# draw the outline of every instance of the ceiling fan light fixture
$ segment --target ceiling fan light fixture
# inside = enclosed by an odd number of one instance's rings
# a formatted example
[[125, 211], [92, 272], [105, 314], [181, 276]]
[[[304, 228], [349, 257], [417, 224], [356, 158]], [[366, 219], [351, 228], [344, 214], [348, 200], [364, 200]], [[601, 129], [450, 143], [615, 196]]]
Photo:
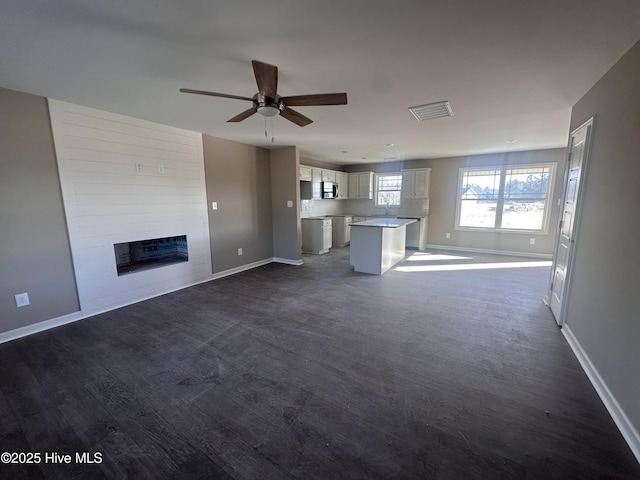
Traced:
[[287, 120], [301, 127], [308, 125], [314, 121], [289, 107], [290, 106], [339, 105], [347, 105], [347, 93], [328, 93], [299, 95], [282, 98], [277, 92], [278, 76], [278, 70], [276, 66], [253, 60], [252, 64], [258, 91], [252, 98], [208, 91], [181, 88], [179, 92], [243, 100], [252, 102], [252, 107], [231, 118], [228, 122], [238, 123], [257, 113], [269, 119], [279, 115]]
[[264, 106], [258, 106], [257, 109], [257, 113], [258, 113], [266, 117], [274, 117], [280, 114], [280, 110], [278, 107], [270, 105], [266, 105]]
[[410, 111], [419, 122], [421, 121], [444, 117], [453, 116], [453, 112], [449, 101], [440, 101], [433, 103], [409, 107]]

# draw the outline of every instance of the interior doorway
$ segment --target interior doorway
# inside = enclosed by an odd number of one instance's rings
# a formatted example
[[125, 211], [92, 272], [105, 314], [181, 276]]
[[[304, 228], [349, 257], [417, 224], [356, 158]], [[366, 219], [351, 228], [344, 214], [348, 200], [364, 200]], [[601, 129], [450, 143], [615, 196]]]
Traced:
[[593, 128], [593, 117], [570, 133], [569, 149], [560, 217], [548, 292], [545, 301], [549, 306], [559, 326], [563, 325], [564, 321], [567, 291], [570, 287], [576, 238], [577, 226], [586, 168]]

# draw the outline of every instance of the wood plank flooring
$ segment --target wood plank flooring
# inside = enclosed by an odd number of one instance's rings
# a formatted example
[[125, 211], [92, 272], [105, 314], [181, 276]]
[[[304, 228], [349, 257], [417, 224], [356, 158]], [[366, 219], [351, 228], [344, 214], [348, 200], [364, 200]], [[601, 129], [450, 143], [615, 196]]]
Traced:
[[[71, 454], [71, 464], [0, 464], [0, 478], [24, 479], [117, 478], [185, 479], [640, 479], [640, 467], [584, 374], [543, 301], [550, 267], [530, 265], [538, 259], [437, 251], [417, 253], [381, 277], [352, 272], [347, 248], [333, 248], [326, 256], [305, 256], [303, 266], [272, 264], [167, 295], [18, 340], [0, 345], [0, 442], [2, 451]], [[77, 464], [75, 454], [101, 454], [101, 463]]]

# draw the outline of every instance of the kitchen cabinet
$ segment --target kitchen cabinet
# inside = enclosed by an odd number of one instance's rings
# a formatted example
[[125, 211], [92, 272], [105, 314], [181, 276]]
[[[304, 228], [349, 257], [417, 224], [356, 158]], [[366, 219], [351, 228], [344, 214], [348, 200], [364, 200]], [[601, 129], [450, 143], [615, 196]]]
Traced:
[[322, 170], [322, 181], [325, 182], [336, 182], [336, 171], [326, 170]]
[[332, 219], [321, 217], [312, 217], [308, 218], [302, 218], [302, 225], [303, 253], [318, 254], [322, 254], [327, 253], [332, 246]]
[[412, 224], [406, 226], [406, 247], [411, 249], [424, 250], [427, 245], [428, 217], [399, 217], [399, 219], [406, 218], [412, 218], [417, 221]]
[[373, 172], [361, 172], [357, 173], [349, 173], [349, 199], [373, 199], [373, 180], [374, 176]]
[[424, 199], [429, 198], [430, 174], [432, 169], [428, 168], [420, 169], [402, 170], [402, 198], [420, 198]]
[[349, 183], [348, 179], [349, 175], [344, 172], [336, 172], [336, 182], [338, 186], [338, 199], [348, 199], [349, 197], [348, 193]]
[[307, 166], [300, 165], [299, 168], [299, 180], [302, 181], [312, 181], [312, 168]]
[[349, 215], [337, 215], [331, 216], [332, 222], [332, 246], [344, 246], [349, 245], [350, 241], [350, 226], [353, 221], [353, 217]]
[[356, 272], [382, 275], [394, 265], [401, 261], [405, 256], [406, 228], [409, 224], [416, 223], [414, 219], [377, 218], [364, 222], [352, 224], [350, 255], [350, 262]]
[[322, 199], [322, 173], [321, 169], [312, 168], [312, 199]]
[[345, 199], [349, 198], [348, 189], [349, 181], [349, 177], [347, 173], [343, 172], [329, 170], [325, 170], [304, 165], [299, 165], [299, 179], [301, 182], [301, 199], [322, 199], [322, 182], [332, 182], [338, 184], [338, 194], [337, 199]]

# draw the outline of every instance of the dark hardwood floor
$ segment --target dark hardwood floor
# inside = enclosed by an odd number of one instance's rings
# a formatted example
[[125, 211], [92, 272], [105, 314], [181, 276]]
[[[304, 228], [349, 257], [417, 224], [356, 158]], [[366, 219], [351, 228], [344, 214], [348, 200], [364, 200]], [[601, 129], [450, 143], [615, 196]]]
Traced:
[[[271, 264], [0, 345], [0, 451], [42, 453], [40, 464], [0, 464], [0, 478], [289, 479], [640, 479], [640, 467], [596, 394], [542, 300], [549, 275], [549, 266], [532, 266], [538, 259], [433, 251], [417, 254], [381, 277], [354, 273], [348, 263], [348, 248], [338, 248], [323, 256], [305, 256], [303, 267]], [[45, 453], [71, 454], [70, 464], [45, 463]], [[77, 463], [75, 456], [84, 452], [101, 457], [100, 463]]]

